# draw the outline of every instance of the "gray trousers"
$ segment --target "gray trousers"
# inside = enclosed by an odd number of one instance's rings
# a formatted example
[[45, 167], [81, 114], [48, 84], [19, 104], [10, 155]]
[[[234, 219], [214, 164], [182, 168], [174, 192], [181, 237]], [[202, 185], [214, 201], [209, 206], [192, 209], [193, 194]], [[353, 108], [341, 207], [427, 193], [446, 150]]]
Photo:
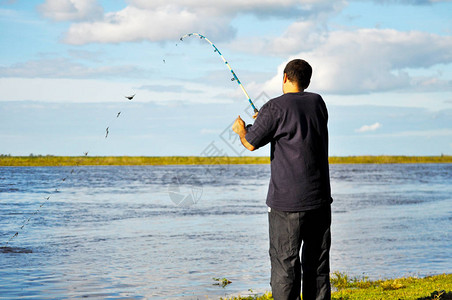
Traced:
[[[331, 244], [331, 235], [330, 231], [331, 219], [331, 209], [329, 205], [327, 207], [314, 210], [299, 212], [283, 212], [272, 209], [269, 213], [269, 229], [270, 247], [269, 251], [271, 262], [271, 283], [272, 293], [275, 300], [300, 300], [301, 280], [303, 284], [303, 300], [322, 300], [331, 299], [331, 291], [329, 274], [330, 270], [329, 263], [329, 252]], [[301, 263], [300, 258], [301, 244], [302, 248]]]

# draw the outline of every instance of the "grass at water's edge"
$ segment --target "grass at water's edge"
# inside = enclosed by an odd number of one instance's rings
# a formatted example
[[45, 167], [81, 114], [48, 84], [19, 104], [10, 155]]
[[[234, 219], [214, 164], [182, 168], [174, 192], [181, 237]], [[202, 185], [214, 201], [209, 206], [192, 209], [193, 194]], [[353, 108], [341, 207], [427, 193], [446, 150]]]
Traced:
[[[45, 156], [16, 156], [2, 155], [0, 158], [0, 166], [85, 166], [89, 165], [93, 166], [106, 165], [186, 165], [245, 164], [268, 164], [270, 161], [269, 157], [229, 157], [225, 156], [221, 157], [178, 156], [164, 156], [160, 157], [144, 156], [53, 156], [49, 155]], [[358, 156], [336, 157], [329, 157], [330, 164], [384, 164], [407, 163], [452, 163], [452, 156], [446, 155], [440, 156]]]
[[416, 163], [452, 163], [452, 156], [448, 155], [443, 155], [439, 156], [358, 156], [336, 157], [330, 157], [328, 161], [332, 164], [346, 164], [350, 163], [371, 164], [386, 164], [409, 163], [409, 164]]
[[[331, 281], [334, 291], [332, 294], [332, 300], [402, 300], [439, 300], [452, 299], [452, 274], [447, 274], [431, 276], [423, 278], [408, 277], [393, 279], [371, 281], [366, 278], [351, 278], [344, 274], [336, 272], [331, 275]], [[266, 300], [273, 299], [270, 292], [263, 295], [257, 295], [237, 296], [224, 299], [233, 300]]]

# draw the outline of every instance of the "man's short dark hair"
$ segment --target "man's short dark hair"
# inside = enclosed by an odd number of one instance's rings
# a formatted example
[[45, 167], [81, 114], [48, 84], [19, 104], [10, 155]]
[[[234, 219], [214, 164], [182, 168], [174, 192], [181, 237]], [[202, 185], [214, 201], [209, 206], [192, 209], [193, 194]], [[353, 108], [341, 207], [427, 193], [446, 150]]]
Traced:
[[287, 75], [288, 80], [297, 84], [299, 89], [305, 89], [309, 86], [312, 73], [312, 68], [309, 63], [304, 60], [300, 59], [294, 59], [287, 64], [283, 72]]

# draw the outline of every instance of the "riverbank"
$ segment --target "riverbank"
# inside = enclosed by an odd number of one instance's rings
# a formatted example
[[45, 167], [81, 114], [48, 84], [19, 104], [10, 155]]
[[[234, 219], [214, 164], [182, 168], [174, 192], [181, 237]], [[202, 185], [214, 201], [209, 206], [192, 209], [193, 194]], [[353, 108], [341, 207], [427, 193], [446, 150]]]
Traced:
[[[159, 157], [147, 156], [55, 156], [49, 155], [43, 156], [39, 155], [35, 156], [18, 156], [0, 155], [0, 166], [92, 166], [115, 165], [128, 165], [132, 166], [145, 165], [194, 165], [237, 164], [266, 164], [270, 163], [269, 157], [251, 157], [247, 156], [241, 157], [210, 157], [188, 156], [163, 156]], [[452, 156], [448, 155], [440, 156], [358, 156], [336, 157], [329, 157], [330, 164], [380, 164], [425, 163], [452, 163]]]
[[[350, 278], [346, 275], [337, 272], [332, 274], [331, 279], [332, 287], [337, 290], [332, 293], [332, 300], [376, 300], [374, 299], [395, 300], [441, 300], [452, 299], [452, 274], [446, 274], [426, 277], [424, 278], [408, 277], [393, 279], [371, 281], [365, 278]], [[273, 299], [270, 292], [263, 295], [257, 295], [239, 296], [226, 299], [228, 300], [268, 300]]]

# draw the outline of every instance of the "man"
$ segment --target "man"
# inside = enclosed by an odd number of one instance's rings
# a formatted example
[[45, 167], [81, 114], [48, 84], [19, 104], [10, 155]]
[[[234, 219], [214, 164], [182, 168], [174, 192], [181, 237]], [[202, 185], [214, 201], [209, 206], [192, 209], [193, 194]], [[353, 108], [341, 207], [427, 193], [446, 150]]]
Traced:
[[[329, 275], [329, 253], [331, 242], [330, 228], [331, 220], [331, 197], [328, 158], [328, 131], [327, 127], [328, 115], [326, 105], [320, 95], [303, 91], [308, 87], [312, 73], [312, 67], [305, 61], [298, 58], [289, 62], [284, 69], [283, 86], [283, 95], [268, 101], [260, 110], [253, 125], [246, 126], [240, 115], [233, 125], [233, 130], [238, 134], [243, 145], [251, 152], [271, 142], [271, 176], [266, 202], [269, 208], [269, 230], [271, 269], [271, 281], [272, 293], [275, 300], [300, 299], [301, 279], [303, 283], [303, 300], [319, 299], [331, 299]], [[300, 249], [302, 253], [300, 263]]]

